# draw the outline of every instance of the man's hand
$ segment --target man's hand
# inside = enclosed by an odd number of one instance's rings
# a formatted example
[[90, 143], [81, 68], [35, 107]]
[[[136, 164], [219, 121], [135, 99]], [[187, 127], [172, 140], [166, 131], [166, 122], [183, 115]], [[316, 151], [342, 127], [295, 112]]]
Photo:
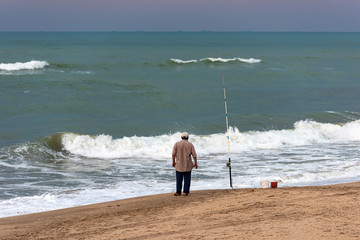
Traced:
[[196, 162], [194, 165], [197, 170], [198, 168], [198, 164]]
[[172, 155], [172, 166], [175, 167], [176, 165], [176, 160], [175, 162], [176, 156], [174, 155]]

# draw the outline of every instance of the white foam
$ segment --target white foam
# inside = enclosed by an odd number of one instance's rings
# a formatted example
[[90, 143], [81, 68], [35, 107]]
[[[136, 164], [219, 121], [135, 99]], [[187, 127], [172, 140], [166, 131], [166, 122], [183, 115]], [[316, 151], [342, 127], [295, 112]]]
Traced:
[[[359, 177], [360, 166], [355, 164], [352, 166], [336, 169], [324, 169], [317, 165], [317, 167], [316, 171], [312, 171], [309, 169], [303, 169], [296, 174], [289, 174], [289, 172], [286, 174], [281, 176], [280, 174], [272, 177], [275, 180], [290, 186], [299, 185], [313, 185], [317, 183], [322, 182], [329, 184], [329, 179], [334, 183], [341, 182], [345, 179], [351, 179]], [[345, 164], [342, 162], [338, 164]]]
[[[173, 189], [173, 185], [168, 183], [163, 183], [153, 180], [155, 181], [139, 182], [123, 182], [107, 188], [92, 188], [64, 191], [57, 191], [40, 195], [25, 197], [18, 197], [7, 200], [0, 201], [0, 207], [2, 210], [0, 213], [0, 217], [19, 215], [54, 210], [97, 203], [141, 196], [171, 192]], [[157, 186], [156, 190], [148, 186]]]
[[97, 136], [81, 135], [70, 133], [62, 135], [62, 142], [64, 149], [70, 153], [90, 158], [112, 159], [119, 158], [145, 157], [154, 158], [164, 158], [168, 157], [169, 149], [171, 150], [173, 145], [178, 137], [180, 133], [172, 135], [165, 135], [154, 137], [139, 137], [135, 136], [131, 137], [126, 137], [119, 139], [113, 139], [112, 136], [102, 134]]
[[182, 64], [186, 64], [199, 62], [196, 60], [184, 60], [171, 58], [170, 60], [175, 63]]
[[250, 59], [240, 58], [232, 58], [228, 59], [222, 58], [214, 58], [208, 57], [210, 58], [204, 58], [199, 60], [202, 61], [207, 61], [215, 63], [218, 62], [224, 63], [237, 61], [247, 63], [259, 63], [263, 60], [259, 59], [249, 58]]
[[259, 63], [263, 61], [261, 59], [247, 58], [249, 59], [243, 58], [238, 58], [240, 57], [234, 58], [228, 58], [230, 59], [222, 58], [215, 58], [209, 57], [207, 58], [203, 58], [199, 60], [184, 60], [172, 58], [169, 60], [171, 61], [178, 64], [185, 64], [201, 62], [209, 62], [214, 63], [221, 62], [219, 63], [237, 62], [242, 62], [251, 64], [255, 63]]
[[[326, 143], [346, 141], [360, 141], [360, 120], [341, 125], [339, 124], [322, 123], [306, 120], [294, 123], [294, 129], [280, 130], [240, 132], [237, 128], [230, 128], [230, 132], [231, 152], [236, 153], [259, 149], [277, 149], [283, 147], [309, 145], [316, 143]], [[66, 133], [62, 135], [62, 143], [65, 150], [73, 154], [90, 158], [112, 159], [119, 158], [134, 158], [142, 157], [163, 159], [168, 157], [172, 150], [173, 144], [180, 139], [180, 132], [169, 135], [163, 135], [151, 137], [141, 137], [135, 136], [118, 139], [114, 139], [108, 135], [101, 135], [95, 136]], [[201, 155], [222, 154], [227, 152], [227, 142], [225, 133], [205, 135], [192, 135], [190, 140], [196, 145], [197, 150]]]
[[38, 61], [32, 60], [34, 61], [25, 62], [7, 63], [0, 63], [0, 70], [8, 71], [12, 71], [27, 70], [41, 69], [49, 65], [49, 63], [45, 61]]

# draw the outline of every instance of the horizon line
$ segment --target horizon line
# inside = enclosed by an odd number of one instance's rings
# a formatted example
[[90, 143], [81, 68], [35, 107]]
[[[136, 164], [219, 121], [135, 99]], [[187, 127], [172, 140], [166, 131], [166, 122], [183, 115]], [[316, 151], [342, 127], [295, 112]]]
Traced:
[[105, 31], [97, 30], [86, 31], [86, 30], [35, 30], [6, 30], [4, 31], [0, 30], [0, 33], [360, 33], [360, 31], [254, 31], [250, 30], [244, 31], [215, 31], [209, 30], [189, 31], [177, 30], [171, 31], [155, 31], [135, 30], [127, 31], [109, 30]]

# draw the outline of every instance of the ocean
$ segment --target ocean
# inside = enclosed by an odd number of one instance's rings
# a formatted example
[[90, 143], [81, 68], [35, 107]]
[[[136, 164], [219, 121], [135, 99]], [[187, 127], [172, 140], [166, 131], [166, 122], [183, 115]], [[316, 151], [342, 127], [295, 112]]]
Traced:
[[172, 145], [180, 139], [181, 132], [187, 131], [197, 151], [199, 168], [192, 173], [192, 190], [219, 189], [229, 188], [228, 151], [222, 78], [223, 74], [226, 87], [232, 174], [234, 188], [259, 188], [261, 180], [278, 181], [279, 187], [319, 185], [360, 181], [360, 33], [277, 33], [155, 32], [108, 32], [104, 33], [68, 32], [1, 32], [0, 37], [0, 217], [12, 216], [153, 194], [175, 192], [175, 172], [171, 165]]

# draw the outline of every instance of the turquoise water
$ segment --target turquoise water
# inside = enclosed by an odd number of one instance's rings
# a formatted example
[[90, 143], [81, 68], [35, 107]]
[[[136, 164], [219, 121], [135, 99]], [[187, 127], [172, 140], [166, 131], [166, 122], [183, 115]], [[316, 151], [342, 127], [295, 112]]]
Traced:
[[[47, 61], [50, 65], [43, 69], [6, 72], [0, 71], [1, 93], [0, 97], [2, 116], [0, 120], [1, 144], [6, 146], [47, 136], [57, 132], [66, 131], [88, 134], [106, 133], [116, 137], [157, 135], [187, 129], [197, 134], [214, 133], [223, 130], [223, 111], [221, 73], [225, 76], [228, 94], [230, 121], [232, 125], [244, 130], [280, 129], [290, 127], [297, 120], [307, 118], [328, 122], [327, 116], [323, 116], [325, 111], [347, 112], [358, 111], [359, 93], [358, 69], [360, 34], [317, 33], [1, 33], [0, 38], [0, 63], [27, 62], [31, 60]], [[236, 57], [262, 59], [261, 64], [248, 64], [239, 62], [219, 63], [206, 62], [187, 64], [176, 64], [168, 61], [172, 58], [185, 60], [206, 58], [208, 57], [230, 59]], [[343, 121], [337, 118], [329, 122]]]
[[[200, 168], [194, 177], [194, 189], [224, 188], [228, 186], [227, 170], [223, 163], [227, 158], [227, 148], [222, 80], [224, 74], [227, 94], [235, 187], [257, 187], [260, 180], [272, 178], [281, 180], [285, 185], [306, 185], [359, 180], [359, 151], [357, 147], [360, 140], [360, 93], [359, 65], [360, 59], [360, 33], [215, 33], [211, 32], [191, 33], [182, 32], [170, 33], [52, 33], [41, 32], [37, 33], [0, 33], [0, 206], [5, 208], [3, 216], [52, 209], [66, 199], [64, 207], [92, 203], [96, 194], [95, 202], [153, 193], [173, 191], [173, 170], [170, 164], [171, 147], [182, 131], [188, 131], [200, 155]], [[41, 208], [49, 197], [56, 203]]]

